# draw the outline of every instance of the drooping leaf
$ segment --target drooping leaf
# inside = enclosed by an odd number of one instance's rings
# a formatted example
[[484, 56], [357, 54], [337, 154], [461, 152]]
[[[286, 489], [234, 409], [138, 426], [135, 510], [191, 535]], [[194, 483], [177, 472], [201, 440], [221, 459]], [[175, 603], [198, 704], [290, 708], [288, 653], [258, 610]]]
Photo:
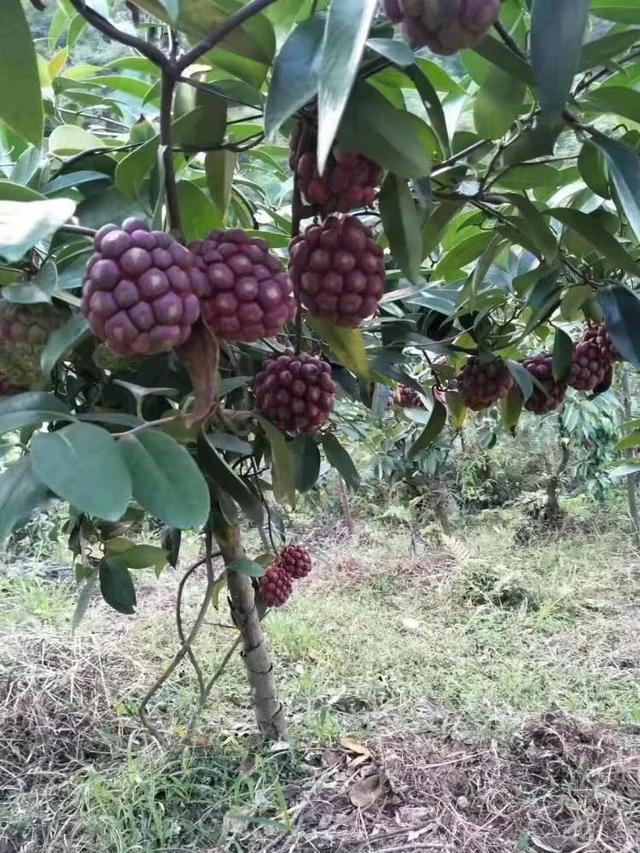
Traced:
[[624, 143], [607, 137], [602, 134], [597, 134], [594, 139], [595, 143], [605, 156], [611, 182], [615, 191], [616, 199], [636, 237], [640, 240], [640, 158], [634, 150]]
[[295, 474], [295, 483], [297, 490], [302, 493], [308, 491], [315, 486], [320, 472], [321, 460], [317, 443], [311, 435], [301, 434], [294, 439], [290, 446], [294, 464]]
[[634, 275], [640, 275], [640, 265], [608, 231], [594, 219], [581, 211], [567, 208], [563, 209], [556, 208], [550, 211], [551, 216], [574, 230], [616, 266], [619, 266]]
[[64, 325], [50, 333], [47, 343], [41, 355], [41, 371], [44, 376], [49, 376], [58, 361], [79, 341], [87, 334], [89, 328], [87, 319], [81, 312], [72, 315]]
[[555, 335], [553, 353], [552, 366], [554, 378], [561, 383], [566, 380], [571, 370], [573, 359], [573, 342], [569, 335], [561, 329], [558, 328]]
[[511, 359], [507, 359], [506, 363], [509, 370], [521, 392], [525, 403], [533, 393], [534, 385], [532, 375], [519, 363]]
[[118, 520], [126, 510], [131, 497], [131, 480], [119, 448], [112, 436], [102, 428], [86, 423], [76, 423], [52, 433], [39, 433], [34, 436], [31, 445], [32, 462], [35, 474], [56, 494], [83, 512], [112, 521]]
[[444, 110], [436, 89], [427, 75], [417, 63], [402, 70], [412, 80], [423, 102], [431, 124], [443, 151], [450, 155], [450, 143]]
[[610, 198], [610, 191], [605, 164], [605, 158], [603, 154], [593, 142], [587, 141], [583, 146], [580, 152], [577, 163], [580, 174], [586, 185], [595, 193], [603, 198]]
[[50, 392], [32, 391], [8, 397], [0, 400], [0, 434], [47, 422], [62, 420], [74, 420], [74, 416], [70, 414], [68, 407]]
[[579, 72], [604, 64], [611, 58], [623, 52], [637, 43], [640, 39], [640, 30], [634, 29], [608, 33], [603, 37], [592, 40], [583, 46], [579, 64]]
[[622, 285], [613, 285], [598, 292], [597, 299], [604, 316], [607, 329], [615, 346], [625, 359], [637, 367], [640, 367], [640, 300], [632, 291]]
[[406, 277], [414, 283], [418, 281], [422, 256], [422, 244], [420, 223], [416, 206], [406, 181], [391, 173], [386, 178], [381, 189], [379, 197], [380, 212], [385, 233], [389, 241], [392, 256]]
[[640, 24], [640, 9], [635, 0], [593, 0], [592, 5], [592, 13], [598, 17], [610, 21], [622, 23], [636, 24]]
[[360, 484], [360, 475], [350, 455], [335, 435], [331, 433], [324, 433], [322, 436], [322, 446], [328, 462], [339, 472], [349, 487], [356, 490]]
[[476, 130], [481, 137], [487, 139], [500, 139], [510, 128], [522, 109], [526, 90], [526, 84], [498, 68], [493, 68], [486, 79], [482, 84], [474, 99], [474, 118]]
[[317, 15], [297, 26], [282, 47], [276, 61], [265, 107], [265, 134], [271, 140], [282, 124], [301, 107], [313, 98], [317, 91], [320, 67], [322, 39], [324, 35], [326, 15]]
[[161, 538], [161, 545], [167, 556], [167, 560], [171, 566], [176, 567], [178, 562], [182, 537], [182, 533], [180, 529], [172, 526], [165, 526], [162, 531]]
[[76, 206], [73, 200], [62, 198], [39, 201], [20, 202], [10, 201], [0, 201], [0, 255], [8, 262], [17, 261], [38, 242], [49, 237], [73, 216]]
[[514, 78], [529, 85], [533, 83], [533, 73], [527, 62], [499, 40], [488, 34], [479, 44], [475, 46], [474, 51], [490, 63], [499, 68]]
[[181, 212], [182, 226], [185, 238], [187, 242], [201, 238], [212, 230], [219, 227], [223, 224], [222, 213], [213, 204], [207, 195], [194, 183], [190, 181], [179, 181], [177, 185], [178, 200]]
[[39, 148], [42, 140], [43, 128], [43, 110], [36, 54], [28, 24], [20, 0], [4, 0], [2, 11], [2, 23], [0, 27], [0, 79], [3, 83], [0, 87], [0, 121], [5, 123], [20, 136]]
[[259, 563], [245, 558], [238, 558], [227, 564], [227, 572], [235, 572], [246, 575], [246, 576], [256, 578], [262, 577], [265, 573], [265, 567]]
[[105, 545], [105, 553], [109, 556], [116, 556], [121, 563], [128, 568], [135, 569], [141, 569], [153, 567], [157, 570], [162, 569], [168, 561], [167, 550], [147, 544], [137, 544], [125, 538], [109, 539]]
[[135, 589], [130, 573], [126, 566], [122, 564], [118, 558], [106, 558], [100, 561], [99, 570], [99, 578], [101, 594], [106, 602], [118, 612], [128, 615], [134, 614], [137, 603]]
[[182, 529], [201, 527], [207, 521], [210, 505], [209, 492], [203, 476], [188, 451], [170, 436], [157, 430], [149, 430], [120, 437], [119, 442], [131, 479], [133, 495], [136, 501], [153, 515], [167, 524]]
[[430, 445], [434, 443], [440, 435], [446, 423], [447, 411], [446, 406], [434, 398], [433, 405], [429, 419], [424, 429], [410, 448], [408, 454], [410, 459], [414, 459], [418, 454], [427, 449]]
[[450, 202], [446, 201], [440, 203], [432, 212], [423, 229], [422, 240], [423, 244], [422, 248], [423, 256], [431, 255], [440, 243], [446, 231], [449, 224], [462, 207], [462, 202]]
[[505, 428], [513, 432], [518, 424], [523, 408], [524, 402], [520, 387], [516, 384], [511, 389], [505, 398], [501, 401], [501, 414], [502, 422]]
[[320, 335], [322, 340], [327, 342], [338, 361], [357, 376], [365, 381], [369, 381], [370, 371], [367, 354], [361, 329], [352, 329], [338, 326], [324, 320], [315, 318], [309, 321], [309, 325]]
[[598, 113], [618, 115], [636, 121], [640, 121], [640, 94], [632, 89], [621, 86], [606, 85], [590, 91], [587, 97], [582, 105], [585, 111], [594, 111]]
[[263, 507], [259, 497], [236, 472], [232, 469], [209, 441], [209, 435], [198, 437], [197, 448], [198, 460], [203, 469], [211, 480], [234, 500], [252, 522], [258, 527], [263, 526], [265, 516]]
[[291, 507], [295, 508], [296, 500], [295, 473], [293, 459], [287, 441], [280, 431], [264, 417], [258, 415], [257, 417], [269, 441], [272, 459], [274, 492], [278, 498], [287, 500]]
[[532, 202], [524, 195], [512, 193], [507, 195], [509, 199], [518, 209], [526, 225], [529, 235], [539, 249], [541, 257], [551, 264], [557, 259], [559, 248], [558, 242], [545, 219]]
[[353, 85], [372, 21], [377, 8], [377, 0], [332, 0], [328, 14], [321, 51], [318, 96], [319, 129], [318, 134], [318, 170], [323, 172]]
[[234, 173], [238, 155], [232, 151], [215, 151], [206, 153], [205, 160], [205, 171], [207, 178], [207, 185], [212, 200], [220, 216], [224, 219], [231, 196]]
[[45, 504], [48, 493], [47, 486], [34, 474], [30, 457], [25, 457], [7, 467], [0, 475], [0, 544], [4, 543], [11, 534], [26, 522], [37, 508]]
[[156, 136], [148, 140], [125, 156], [118, 164], [115, 173], [115, 184], [123, 194], [132, 199], [136, 199], [140, 187], [149, 174], [156, 162], [160, 139]]

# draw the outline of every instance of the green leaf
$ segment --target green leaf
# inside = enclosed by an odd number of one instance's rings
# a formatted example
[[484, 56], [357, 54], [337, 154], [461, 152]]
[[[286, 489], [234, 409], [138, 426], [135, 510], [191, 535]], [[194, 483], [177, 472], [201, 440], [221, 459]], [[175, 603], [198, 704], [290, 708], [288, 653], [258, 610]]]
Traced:
[[318, 96], [318, 170], [323, 173], [344, 111], [353, 85], [372, 21], [377, 9], [377, 0], [332, 0], [328, 14], [321, 51]]
[[27, 521], [35, 510], [46, 502], [49, 489], [34, 475], [30, 457], [25, 457], [7, 467], [0, 475], [0, 544], [5, 542], [10, 535]]
[[406, 67], [413, 65], [414, 61], [414, 54], [405, 42], [393, 39], [381, 38], [371, 38], [366, 41], [366, 46], [388, 60], [395, 65]]
[[556, 208], [548, 212], [551, 216], [575, 231], [616, 266], [621, 267], [634, 275], [640, 275], [640, 266], [614, 237], [594, 219], [587, 214], [577, 210]]
[[296, 489], [302, 493], [306, 492], [315, 486], [319, 476], [321, 463], [320, 453], [316, 442], [310, 434], [300, 434], [292, 441], [290, 446], [294, 464]]
[[93, 575], [84, 582], [80, 590], [72, 618], [71, 623], [72, 631], [75, 631], [81, 623], [88, 609], [90, 602], [94, 595], [98, 585], [98, 571], [96, 570]]
[[53, 154], [60, 156], [71, 156], [97, 148], [106, 147], [104, 140], [76, 125], [60, 125], [53, 130], [48, 141], [49, 147], [49, 151]]
[[309, 326], [320, 335], [321, 339], [328, 343], [334, 355], [341, 364], [357, 376], [365, 381], [369, 381], [370, 371], [362, 330], [357, 328], [353, 329], [335, 325], [328, 321], [315, 318], [308, 320]]
[[635, 294], [627, 288], [621, 285], [613, 285], [597, 292], [597, 300], [605, 319], [605, 324], [614, 344], [625, 360], [640, 368], [640, 302]]
[[410, 448], [408, 453], [409, 459], [414, 459], [418, 454], [427, 449], [430, 445], [434, 443], [441, 433], [446, 423], [447, 413], [446, 407], [440, 401], [433, 399], [433, 407], [429, 419], [424, 429]]
[[426, 223], [423, 229], [422, 238], [422, 255], [425, 257], [432, 254], [439, 245], [451, 221], [461, 209], [463, 202], [442, 202], [433, 210]]
[[526, 90], [526, 84], [498, 68], [492, 68], [487, 78], [482, 84], [474, 99], [474, 120], [477, 133], [484, 139], [499, 139], [506, 134], [522, 109]]
[[217, 432], [208, 434], [207, 439], [211, 446], [224, 451], [236, 453], [242, 456], [247, 456], [252, 455], [253, 451], [251, 444], [235, 435], [228, 433]]
[[557, 260], [559, 249], [558, 241], [542, 214], [526, 196], [512, 193], [506, 196], [518, 209], [527, 227], [528, 235], [538, 248], [542, 258], [552, 264]]
[[121, 564], [132, 569], [142, 569], [152, 567], [160, 569], [166, 565], [168, 556], [166, 549], [146, 544], [136, 544], [125, 538], [115, 538], [107, 541], [105, 545], [105, 553], [109, 556], [116, 556]]
[[284, 44], [277, 58], [265, 106], [265, 132], [268, 139], [272, 139], [282, 124], [301, 107], [315, 96], [318, 86], [322, 41], [324, 35], [326, 16], [318, 15], [298, 25]]
[[635, 29], [609, 33], [602, 37], [589, 42], [583, 46], [578, 70], [583, 71], [606, 63], [612, 57], [623, 52], [640, 40], [640, 30]]
[[9, 301], [23, 304], [50, 303], [52, 295], [57, 286], [58, 278], [56, 264], [52, 261], [46, 261], [33, 277], [26, 281], [18, 282], [3, 288], [2, 297]]
[[505, 428], [513, 432], [518, 424], [524, 405], [523, 396], [518, 385], [514, 385], [501, 403], [501, 414], [502, 422]]
[[260, 528], [264, 523], [264, 510], [259, 497], [236, 473], [226, 462], [211, 443], [208, 435], [198, 437], [197, 452], [199, 462], [208, 476], [219, 488], [223, 490], [234, 500], [256, 527]]
[[457, 277], [462, 269], [470, 264], [480, 256], [486, 248], [493, 236], [491, 232], [484, 231], [460, 240], [439, 262], [434, 272], [435, 276], [450, 279]]
[[8, 201], [0, 201], [0, 254], [10, 263], [21, 259], [25, 253], [37, 243], [49, 237], [72, 217], [76, 206], [73, 200], [62, 198], [39, 201], [22, 202]]
[[262, 577], [265, 573], [265, 568], [260, 563], [244, 558], [237, 558], [228, 564], [226, 568], [228, 572], [236, 572], [250, 577], [257, 578]]
[[592, 14], [600, 18], [614, 22], [636, 24], [640, 24], [640, 8], [637, 3], [637, 0], [593, 0], [592, 5]]
[[590, 0], [534, 0], [533, 4], [531, 28], [531, 59], [540, 102], [544, 113], [555, 115], [561, 113], [569, 96], [573, 79], [579, 64], [589, 12]]
[[99, 572], [100, 591], [104, 599], [112, 608], [121, 613], [128, 615], [134, 614], [137, 602], [135, 590], [129, 570], [116, 558], [106, 558], [100, 561]]
[[489, 62], [513, 77], [529, 85], [533, 83], [533, 75], [530, 66], [513, 51], [500, 41], [488, 34], [479, 44], [475, 46], [474, 51]]
[[40, 193], [28, 187], [10, 181], [0, 180], [0, 200], [21, 201], [30, 201], [43, 200], [44, 196]]
[[450, 145], [445, 114], [440, 99], [434, 86], [426, 74], [419, 65], [416, 64], [402, 71], [412, 80], [424, 104], [429, 120], [443, 151], [450, 155]]
[[566, 320], [573, 321], [577, 319], [579, 310], [584, 304], [589, 299], [593, 296], [593, 290], [589, 285], [572, 286], [565, 294], [562, 300], [560, 308], [561, 314]]
[[640, 460], [636, 461], [629, 461], [618, 463], [612, 467], [609, 473], [612, 478], [617, 478], [625, 476], [631, 476], [640, 472]]
[[230, 201], [234, 174], [238, 156], [236, 152], [230, 151], [213, 151], [205, 154], [205, 171], [207, 179], [207, 185], [212, 200], [218, 212], [223, 219], [225, 215]]
[[614, 451], [622, 451], [638, 447], [640, 444], [640, 431], [636, 430], [618, 441], [614, 447]]
[[0, 30], [0, 79], [3, 83], [0, 87], [0, 121], [5, 123], [20, 136], [37, 147], [41, 144], [43, 132], [43, 109], [37, 59], [30, 31], [20, 0], [4, 0]]
[[635, 122], [640, 121], [640, 92], [620, 86], [609, 85], [600, 87], [590, 92], [583, 105], [584, 111], [594, 111], [604, 114], [614, 114], [628, 118]]
[[115, 172], [115, 184], [122, 193], [131, 199], [135, 199], [141, 186], [155, 165], [159, 146], [159, 137], [155, 136], [132, 151], [119, 162]]
[[573, 342], [569, 335], [561, 329], [556, 329], [553, 352], [553, 362], [552, 366], [554, 378], [561, 383], [566, 380], [571, 370], [573, 359]]
[[124, 514], [131, 497], [131, 480], [119, 448], [111, 435], [102, 428], [84, 423], [76, 423], [52, 433], [38, 433], [33, 437], [31, 445], [32, 462], [35, 473], [53, 492], [83, 512], [115, 522]]
[[636, 236], [640, 241], [640, 158], [636, 152], [624, 143], [607, 137], [599, 133], [594, 138], [595, 143], [605, 156], [607, 163], [610, 180], [615, 191], [616, 201], [627, 219], [631, 228]]
[[610, 191], [605, 166], [604, 156], [594, 142], [586, 141], [580, 152], [577, 163], [580, 174], [586, 185], [595, 193], [603, 198], [610, 198]]
[[356, 84], [338, 131], [338, 139], [345, 149], [360, 153], [401, 177], [410, 178], [419, 178], [430, 174], [431, 161], [427, 137], [430, 129], [416, 116], [395, 107], [378, 91], [370, 85], [362, 82]]
[[50, 333], [47, 343], [41, 354], [41, 371], [44, 376], [49, 376], [51, 372], [59, 360], [79, 341], [87, 334], [89, 328], [87, 319], [80, 312], [71, 316], [64, 325]]
[[385, 234], [388, 238], [391, 254], [405, 276], [413, 283], [417, 283], [420, 273], [420, 265], [422, 258], [422, 244], [420, 223], [417, 209], [410, 190], [406, 181], [391, 173], [386, 178], [382, 186], [379, 197], [379, 205]]
[[39, 391], [33, 391], [16, 395], [0, 400], [0, 434], [20, 429], [27, 426], [39, 425], [44, 422], [52, 422], [60, 420], [75, 420], [74, 416], [70, 414], [68, 407], [51, 393]]
[[137, 502], [157, 518], [169, 525], [182, 529], [201, 527], [208, 519], [210, 505], [209, 492], [203, 476], [188, 451], [168, 435], [156, 430], [148, 430], [130, 435], [123, 435], [119, 442], [132, 482], [133, 496]]
[[264, 417], [257, 415], [257, 419], [261, 425], [268, 439], [271, 449], [273, 475], [274, 493], [280, 499], [286, 499], [291, 507], [295, 509], [296, 498], [294, 462], [287, 441], [280, 431]]
[[186, 242], [201, 239], [212, 230], [223, 225], [222, 214], [216, 208], [206, 194], [193, 183], [188, 181], [179, 181], [177, 185], [178, 198], [181, 214], [183, 231]]
[[227, 100], [221, 96], [205, 90], [197, 89], [195, 98], [196, 108], [182, 117], [176, 124], [174, 130], [174, 137], [177, 144], [190, 148], [203, 149], [221, 144], [225, 136], [227, 117]]
[[523, 400], [526, 402], [533, 392], [534, 386], [532, 376], [521, 364], [511, 359], [507, 359], [506, 362], [507, 367], [522, 393]]
[[350, 455], [333, 433], [323, 433], [322, 438], [322, 444], [325, 455], [329, 464], [338, 471], [348, 486], [353, 489], [357, 489], [360, 484], [360, 476]]

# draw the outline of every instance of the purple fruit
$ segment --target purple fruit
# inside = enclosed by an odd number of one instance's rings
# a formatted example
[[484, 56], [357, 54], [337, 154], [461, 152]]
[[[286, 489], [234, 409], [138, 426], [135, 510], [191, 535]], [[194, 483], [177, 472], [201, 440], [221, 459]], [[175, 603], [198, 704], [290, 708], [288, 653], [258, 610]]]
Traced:
[[384, 0], [385, 12], [392, 22], [401, 23], [406, 40], [415, 48], [427, 46], [432, 52], [445, 55], [452, 54], [462, 49], [475, 46], [499, 18], [500, 0]]

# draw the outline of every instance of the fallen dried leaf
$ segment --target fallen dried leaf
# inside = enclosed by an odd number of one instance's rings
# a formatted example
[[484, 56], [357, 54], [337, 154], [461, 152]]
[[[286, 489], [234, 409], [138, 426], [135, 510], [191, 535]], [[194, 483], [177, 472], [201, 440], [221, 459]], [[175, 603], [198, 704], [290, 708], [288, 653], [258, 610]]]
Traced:
[[381, 774], [374, 774], [360, 780], [352, 785], [348, 793], [349, 798], [352, 804], [359, 808], [366, 808], [374, 804], [380, 797], [383, 791], [383, 780]]
[[342, 737], [339, 742], [342, 747], [351, 752], [361, 755], [370, 755], [368, 748], [360, 742], [347, 737]]
[[327, 749], [322, 752], [321, 757], [321, 763], [324, 768], [332, 767], [342, 762], [344, 757], [342, 753], [336, 750]]

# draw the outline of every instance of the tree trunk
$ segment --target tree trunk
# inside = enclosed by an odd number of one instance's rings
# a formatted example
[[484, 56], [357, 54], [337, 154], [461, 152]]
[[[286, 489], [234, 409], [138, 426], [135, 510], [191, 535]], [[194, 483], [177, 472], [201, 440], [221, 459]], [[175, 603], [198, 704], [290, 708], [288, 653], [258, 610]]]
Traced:
[[[627, 478], [628, 505], [632, 523], [634, 539], [636, 547], [640, 548], [640, 518], [638, 510], [638, 506], [636, 490], [636, 484], [637, 476], [634, 474], [628, 474]], [[632, 416], [631, 394], [628, 369], [624, 369], [622, 373], [623, 405], [626, 419], [630, 420]], [[632, 458], [634, 455], [632, 448], [626, 451], [626, 457]]]
[[[257, 609], [253, 584], [249, 577], [239, 572], [233, 571], [228, 573], [227, 582], [233, 619], [241, 632], [243, 641], [243, 656], [251, 691], [254, 710], [260, 731], [267, 738], [273, 740], [286, 740], [288, 736], [287, 726], [282, 705], [279, 699], [273, 671], [273, 666]], [[216, 525], [214, 532], [215, 537], [226, 565], [245, 556], [241, 543], [238, 526]]]

